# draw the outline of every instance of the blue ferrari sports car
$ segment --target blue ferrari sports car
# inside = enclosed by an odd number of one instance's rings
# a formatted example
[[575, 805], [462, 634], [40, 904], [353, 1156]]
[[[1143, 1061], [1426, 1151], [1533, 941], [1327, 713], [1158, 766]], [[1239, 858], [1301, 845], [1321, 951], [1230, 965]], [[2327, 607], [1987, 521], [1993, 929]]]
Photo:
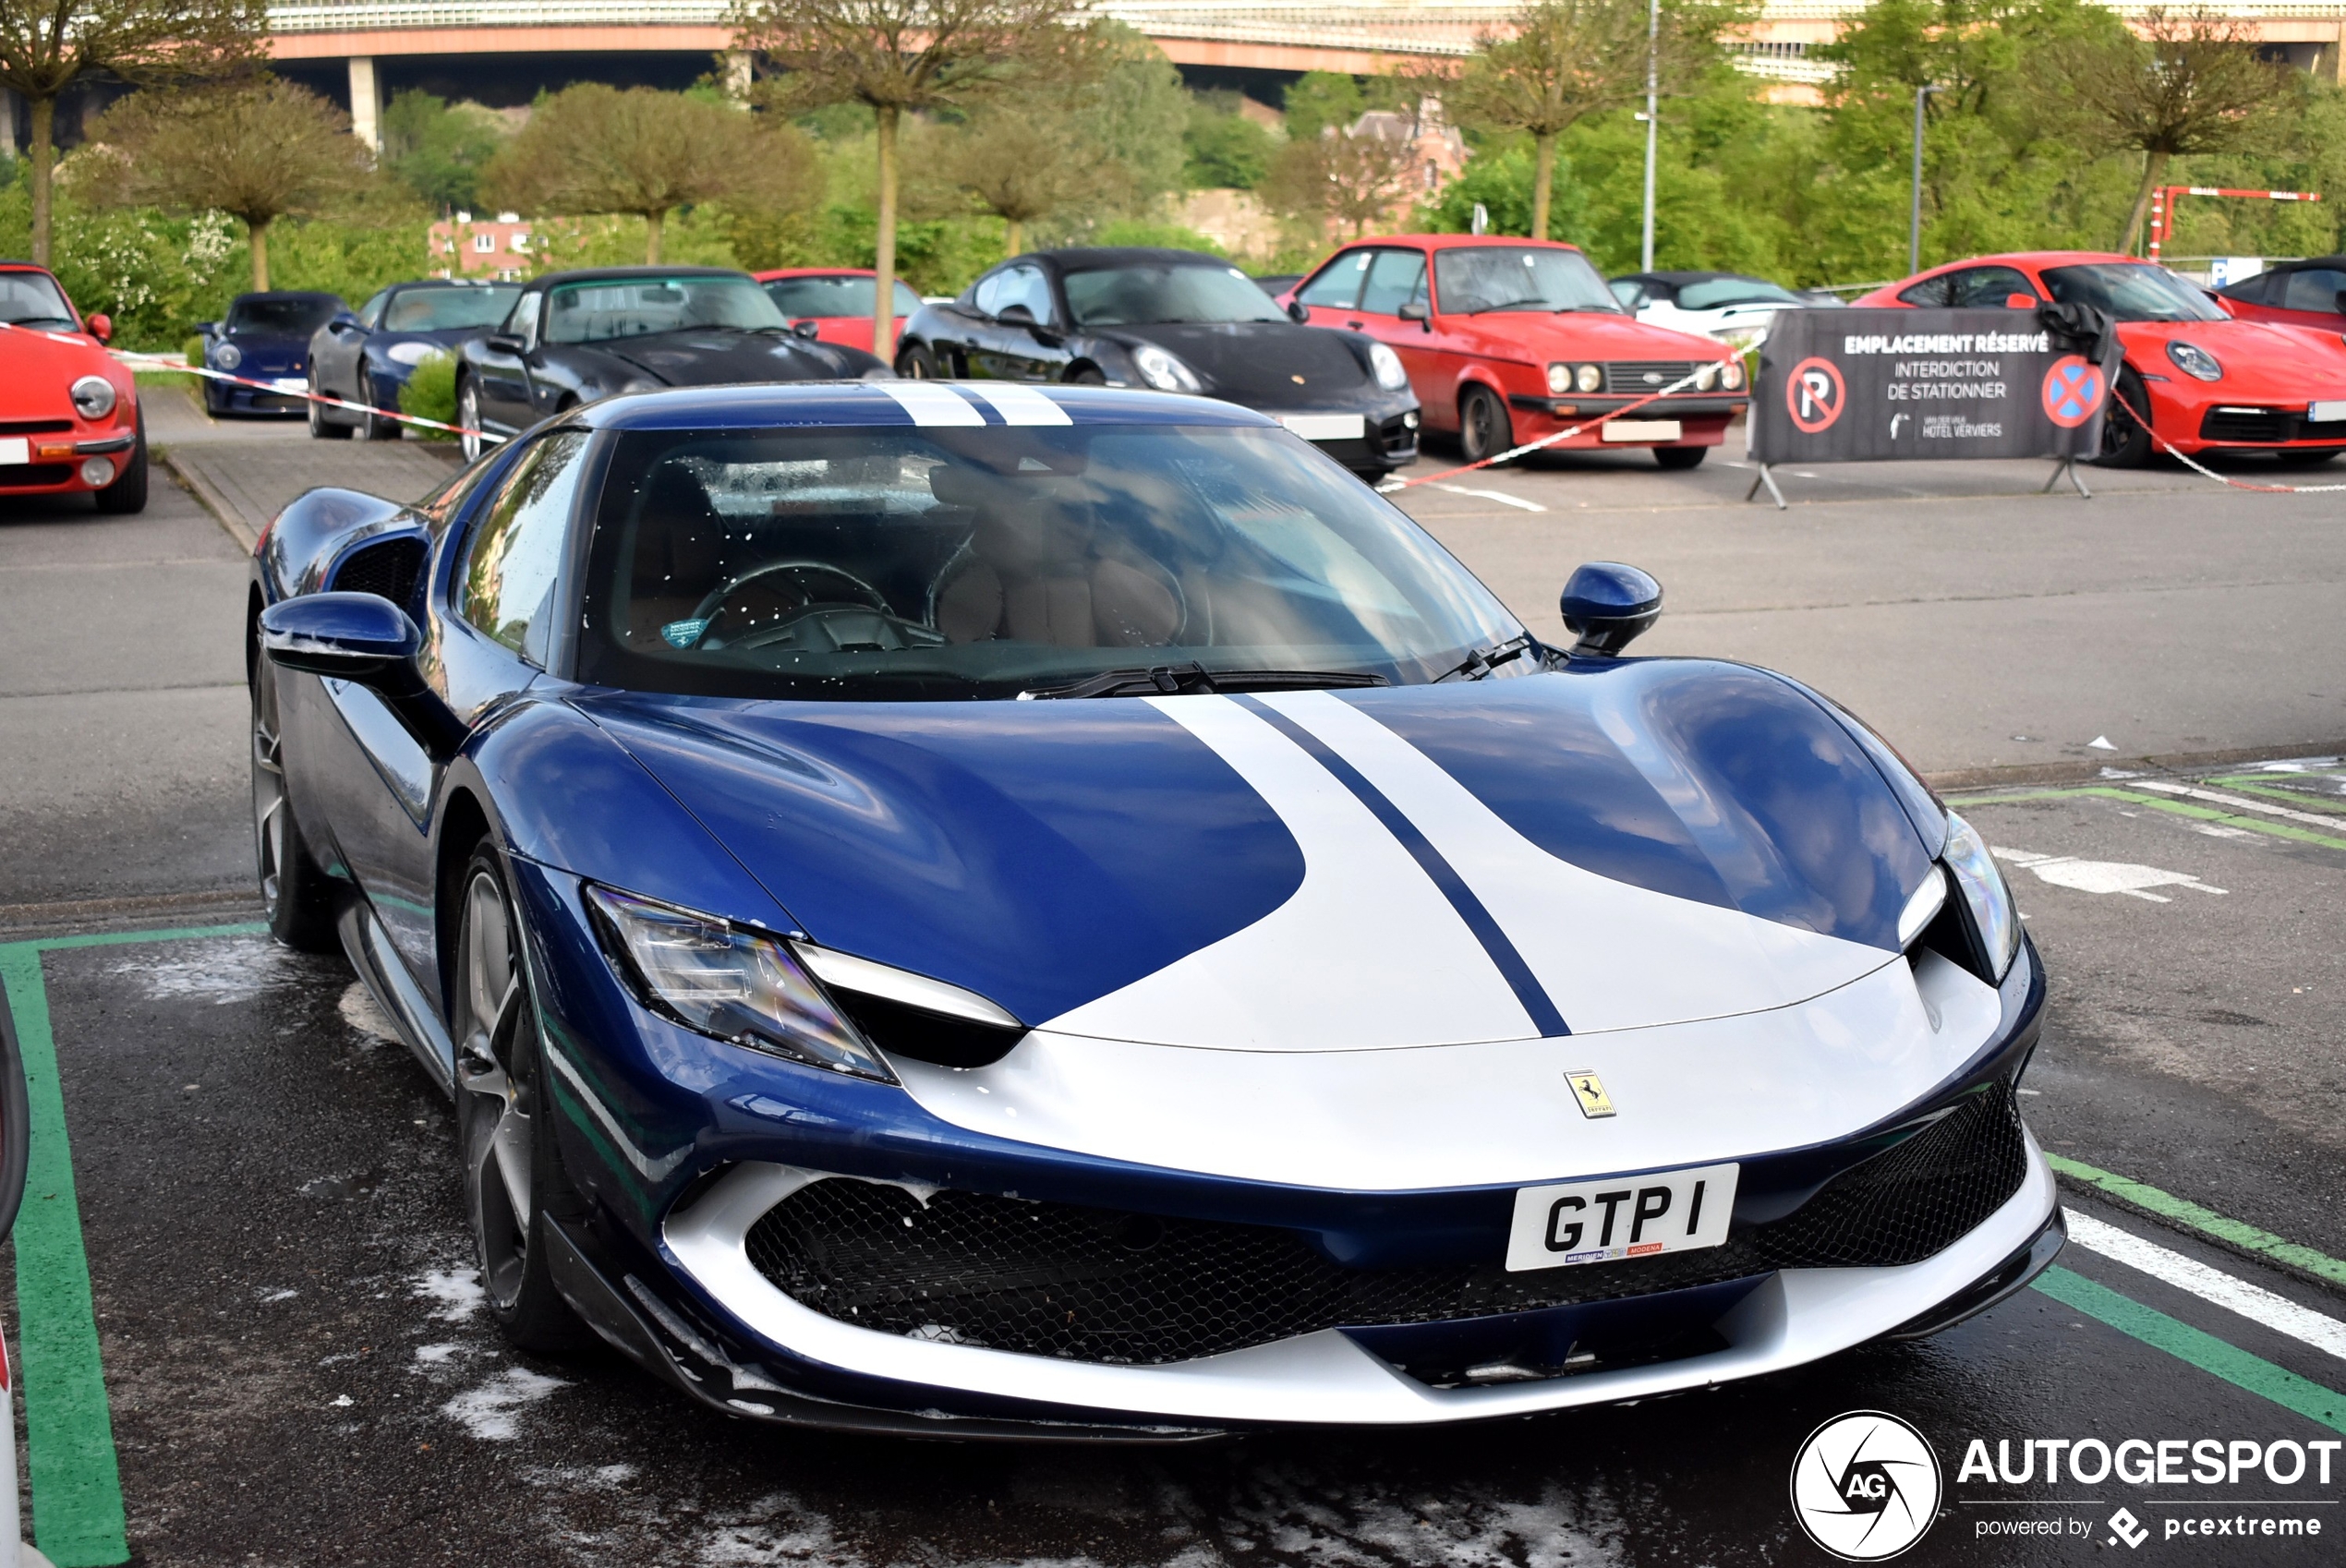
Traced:
[[905, 1433], [1168, 1441], [1275, 1424], [1423, 1425], [1630, 1400], [1791, 1368], [1871, 1340], [1928, 1335], [2018, 1290], [2062, 1243], [2051, 1177], [2013, 1097], [2038, 1036], [2046, 980], [1987, 847], [1864, 725], [1793, 680], [1736, 663], [1623, 653], [1661, 611], [1661, 588], [1633, 567], [1584, 565], [1563, 591], [1572, 647], [1545, 646], [1404, 513], [1267, 416], [1201, 398], [1077, 386], [889, 380], [683, 389], [611, 398], [536, 426], [411, 506], [330, 488], [288, 505], [260, 541], [247, 624], [259, 874], [274, 934], [297, 948], [342, 948], [457, 1111], [458, 1164], [489, 1305], [514, 1345], [548, 1352], [601, 1338], [709, 1408], [769, 1422]]

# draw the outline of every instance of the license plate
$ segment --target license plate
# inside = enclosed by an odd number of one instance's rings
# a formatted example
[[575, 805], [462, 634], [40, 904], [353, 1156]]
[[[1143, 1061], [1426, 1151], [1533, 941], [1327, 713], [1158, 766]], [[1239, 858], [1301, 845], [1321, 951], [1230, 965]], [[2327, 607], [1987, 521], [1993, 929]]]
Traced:
[[1305, 440], [1313, 441], [1362, 439], [1366, 434], [1365, 416], [1356, 414], [1302, 415], [1283, 416], [1280, 421], [1285, 428]]
[[2310, 405], [2307, 418], [2309, 423], [2325, 423], [2340, 421], [2346, 421], [2346, 400], [2314, 401]]
[[1675, 441], [1683, 435], [1681, 422], [1676, 420], [1614, 420], [1602, 427], [1602, 439], [1608, 441]]
[[0, 439], [0, 465], [26, 464], [31, 463], [30, 440], [21, 438]]
[[275, 390], [281, 392], [294, 394], [306, 394], [308, 390], [308, 382], [306, 378], [275, 378], [271, 383]]
[[1716, 1248], [1726, 1240], [1740, 1165], [1732, 1163], [1625, 1178], [1551, 1185], [1518, 1189], [1506, 1258], [1506, 1270], [1518, 1272]]

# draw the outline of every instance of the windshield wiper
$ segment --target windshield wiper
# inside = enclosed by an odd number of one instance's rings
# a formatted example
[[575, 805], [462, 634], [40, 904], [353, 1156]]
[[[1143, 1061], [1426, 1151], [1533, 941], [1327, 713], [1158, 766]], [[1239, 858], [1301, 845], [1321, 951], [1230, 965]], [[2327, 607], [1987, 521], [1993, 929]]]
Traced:
[[1485, 679], [1497, 666], [1513, 660], [1536, 647], [1535, 640], [1528, 633], [1473, 652], [1463, 663], [1435, 678], [1435, 684], [1460, 676], [1474, 680]]
[[1531, 296], [1497, 303], [1466, 312], [1469, 316], [1525, 307], [1548, 307], [1550, 303], [1542, 296]]
[[1377, 687], [1390, 684], [1384, 676], [1356, 672], [1260, 669], [1208, 669], [1194, 660], [1189, 664], [1112, 669], [1065, 685], [1021, 691], [1019, 700], [1106, 697], [1128, 695], [1190, 694], [1238, 691]]

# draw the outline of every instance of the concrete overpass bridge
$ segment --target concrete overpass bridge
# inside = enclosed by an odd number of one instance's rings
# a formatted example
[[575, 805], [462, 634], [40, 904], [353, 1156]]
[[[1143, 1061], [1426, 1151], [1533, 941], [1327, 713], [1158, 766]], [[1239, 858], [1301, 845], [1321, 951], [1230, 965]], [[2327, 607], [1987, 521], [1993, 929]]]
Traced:
[[[331, 89], [348, 103], [360, 132], [373, 141], [378, 106], [396, 88], [485, 78], [526, 99], [536, 85], [579, 77], [680, 85], [709, 68], [710, 57], [730, 48], [726, 0], [289, 0], [271, 6], [272, 51], [285, 72]], [[1208, 79], [1263, 80], [1314, 69], [1373, 75], [1412, 58], [1468, 54], [1479, 32], [1504, 23], [1516, 7], [1461, 0], [1101, 0], [1100, 9], [1152, 37], [1174, 62]], [[1826, 79], [1824, 65], [1806, 57], [1863, 7], [1862, 0], [1769, 0], [1745, 52], [1745, 68], [1797, 90]], [[2214, 8], [2240, 18], [2294, 65], [2339, 78], [2346, 42], [2346, 0], [2218, 0]], [[2149, 9], [2149, 0], [2111, 0], [2121, 15]]]

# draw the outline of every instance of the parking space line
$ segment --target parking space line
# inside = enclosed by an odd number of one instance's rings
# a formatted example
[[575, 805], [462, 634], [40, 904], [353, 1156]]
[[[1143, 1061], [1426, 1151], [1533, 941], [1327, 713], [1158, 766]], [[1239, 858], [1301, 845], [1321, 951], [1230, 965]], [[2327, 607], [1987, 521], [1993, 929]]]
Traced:
[[2159, 1280], [2259, 1324], [2346, 1360], [2346, 1324], [2255, 1285], [2072, 1209], [2065, 1215], [2071, 1242]]
[[[2243, 793], [2266, 796], [2279, 801], [2286, 801], [2298, 807], [2336, 816], [2346, 815], [2346, 802], [2334, 802], [2302, 792], [2279, 789], [2262, 780], [2272, 776], [2267, 775], [2260, 778], [2230, 776], [2205, 780]], [[2315, 777], [2336, 777], [2332, 775], [2315, 775]]]
[[2138, 790], [2090, 785], [2015, 791], [2009, 793], [1946, 797], [1950, 804], [1967, 808], [2082, 795], [2110, 799], [2201, 821], [2207, 821], [2339, 850], [2346, 850], [2346, 838], [2317, 833], [2307, 828], [2142, 792]]
[[25, 1202], [14, 1226], [19, 1345], [35, 1543], [57, 1568], [105, 1568], [128, 1562], [126, 1518], [42, 959], [45, 951], [262, 933], [264, 924], [242, 923], [39, 939], [0, 944], [0, 991], [15, 1026], [29, 1088], [30, 1143]]
[[2346, 1395], [2308, 1380], [2056, 1264], [2038, 1276], [2031, 1287], [2135, 1339], [2321, 1425], [2346, 1433]]
[[1491, 500], [1522, 510], [1534, 513], [1544, 513], [1549, 509], [1542, 504], [1501, 491], [1439, 483], [1435, 483], [1432, 488], [1453, 494]]
[[2195, 1229], [2228, 1244], [2331, 1283], [2346, 1285], [2346, 1262], [2144, 1184], [2061, 1155], [2048, 1153], [2048, 1162], [2058, 1174], [2097, 1189], [2146, 1213]]
[[2316, 814], [2271, 803], [2216, 792], [2200, 788], [2161, 781], [2146, 781], [2132, 785], [2134, 789], [2194, 799], [2286, 818], [2326, 828], [2337, 827], [2340, 824]]

